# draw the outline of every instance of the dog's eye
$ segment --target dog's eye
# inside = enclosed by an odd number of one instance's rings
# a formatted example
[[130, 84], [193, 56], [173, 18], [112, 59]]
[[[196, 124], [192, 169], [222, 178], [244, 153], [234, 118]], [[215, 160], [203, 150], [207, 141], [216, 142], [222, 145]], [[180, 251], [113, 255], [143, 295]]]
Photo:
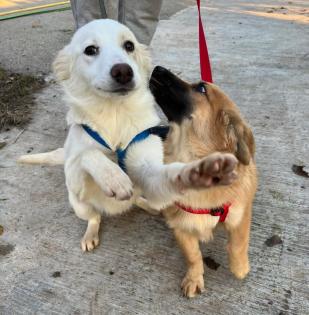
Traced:
[[129, 52], [133, 52], [135, 47], [134, 48], [134, 43], [130, 41], [126, 41], [123, 46], [126, 51]]
[[89, 46], [87, 46], [84, 51], [84, 53], [88, 56], [93, 56], [98, 55], [99, 51], [99, 47], [98, 47], [91, 45]]
[[205, 83], [202, 82], [200, 83], [196, 86], [196, 91], [203, 94], [206, 94], [207, 92], [206, 88]]

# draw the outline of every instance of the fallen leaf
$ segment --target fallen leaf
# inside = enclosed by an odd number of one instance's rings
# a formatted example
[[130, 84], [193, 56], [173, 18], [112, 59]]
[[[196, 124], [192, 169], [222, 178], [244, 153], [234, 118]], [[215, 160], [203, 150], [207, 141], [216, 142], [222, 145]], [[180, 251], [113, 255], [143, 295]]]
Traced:
[[296, 175], [301, 176], [307, 178], [309, 178], [309, 173], [304, 170], [305, 166], [301, 165], [297, 165], [293, 164], [292, 166], [292, 170]]
[[265, 245], [269, 247], [272, 247], [283, 243], [282, 239], [277, 235], [273, 235], [273, 236], [269, 238], [265, 241]]
[[213, 270], [217, 270], [220, 266], [221, 265], [214, 260], [214, 259], [209, 256], [205, 257], [203, 257], [203, 260], [207, 267]]

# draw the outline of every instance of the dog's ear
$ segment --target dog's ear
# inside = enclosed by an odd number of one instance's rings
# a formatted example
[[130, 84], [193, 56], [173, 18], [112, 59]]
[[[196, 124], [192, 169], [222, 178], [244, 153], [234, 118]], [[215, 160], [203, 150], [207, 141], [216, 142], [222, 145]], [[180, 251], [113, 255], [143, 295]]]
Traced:
[[70, 54], [69, 53], [69, 47], [67, 46], [60, 50], [54, 61], [52, 66], [54, 74], [56, 75], [57, 80], [62, 81], [64, 81], [70, 78], [71, 73], [72, 59]]
[[251, 158], [254, 158], [255, 150], [255, 143], [252, 131], [245, 123], [237, 112], [225, 110], [223, 110], [219, 113], [220, 123], [224, 126], [228, 145], [233, 151], [235, 155], [242, 164], [247, 165], [250, 163]]
[[137, 45], [136, 54], [136, 59], [137, 63], [142, 69], [145, 73], [148, 79], [150, 76], [152, 68], [152, 64], [151, 59], [150, 52], [147, 46], [143, 44], [139, 44]]

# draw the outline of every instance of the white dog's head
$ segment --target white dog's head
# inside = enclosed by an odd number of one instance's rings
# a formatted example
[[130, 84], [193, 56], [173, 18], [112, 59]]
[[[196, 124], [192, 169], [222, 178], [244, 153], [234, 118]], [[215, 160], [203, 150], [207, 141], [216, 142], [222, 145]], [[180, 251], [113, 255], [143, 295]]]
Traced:
[[72, 96], [76, 96], [80, 94], [94, 94], [100, 97], [112, 97], [116, 95], [120, 95], [127, 94], [140, 88], [147, 86], [151, 68], [150, 56], [148, 51], [145, 46], [139, 43], [132, 32], [125, 26], [113, 20], [105, 19], [93, 21], [80, 28], [74, 35], [70, 43], [60, 51], [53, 64], [53, 68], [57, 78], [65, 85], [66, 89]]

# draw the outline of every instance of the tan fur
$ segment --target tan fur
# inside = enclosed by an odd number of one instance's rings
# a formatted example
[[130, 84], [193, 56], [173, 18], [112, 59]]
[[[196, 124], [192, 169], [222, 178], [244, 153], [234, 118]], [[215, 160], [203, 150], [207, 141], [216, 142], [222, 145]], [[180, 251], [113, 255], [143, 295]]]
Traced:
[[[203, 189], [213, 185], [228, 184], [236, 178], [234, 171], [238, 160], [231, 154], [214, 154], [205, 158], [188, 164], [178, 163], [163, 164], [163, 144], [158, 136], [152, 135], [127, 147], [133, 138], [144, 130], [157, 125], [160, 120], [155, 110], [155, 102], [148, 86], [148, 77], [151, 69], [149, 52], [146, 47], [140, 44], [128, 28], [113, 20], [104, 19], [92, 21], [77, 30], [71, 41], [58, 55], [53, 65], [56, 76], [64, 88], [66, 104], [70, 106], [67, 118], [69, 131], [63, 148], [47, 153], [20, 157], [19, 162], [25, 163], [64, 164], [65, 175], [70, 204], [79, 218], [88, 221], [87, 229], [81, 241], [82, 251], [92, 251], [99, 243], [98, 233], [102, 214], [117, 215], [130, 209], [136, 198], [143, 195], [151, 206], [159, 211], [177, 200], [186, 189]], [[112, 69], [119, 64], [123, 64], [132, 69], [133, 77], [129, 86], [120, 82], [112, 74]], [[82, 125], [89, 126], [103, 137], [111, 150], [100, 144], [85, 131]], [[126, 148], [125, 165], [127, 173], [116, 163], [117, 157], [116, 150]], [[125, 41], [133, 41], [135, 51], [125, 51], [124, 46]], [[95, 45], [97, 53], [93, 55], [85, 53], [89, 45]]]
[[[178, 202], [196, 208], [213, 208], [221, 206], [228, 202], [232, 203], [229, 213], [224, 225], [229, 234], [229, 241], [228, 248], [230, 264], [230, 268], [236, 277], [241, 279], [245, 277], [249, 271], [248, 250], [252, 202], [257, 188], [257, 176], [254, 158], [255, 147], [252, 132], [241, 116], [237, 107], [218, 87], [212, 84], [207, 84], [207, 96], [193, 91], [194, 107], [191, 119], [185, 119], [180, 125], [172, 123], [170, 132], [165, 143], [165, 162], [169, 163], [177, 161], [188, 162], [207, 156], [215, 151], [234, 153], [240, 162], [237, 168], [238, 179], [229, 186], [218, 186], [202, 191], [191, 191], [185, 194]], [[174, 231], [175, 236], [183, 251], [187, 261], [188, 269], [182, 284], [184, 295], [191, 297], [204, 289], [203, 276], [203, 265], [202, 256], [198, 246], [198, 241], [207, 241], [212, 239], [212, 233], [218, 222], [218, 217], [207, 215], [190, 214], [173, 206], [164, 210], [164, 215], [168, 224]]]

